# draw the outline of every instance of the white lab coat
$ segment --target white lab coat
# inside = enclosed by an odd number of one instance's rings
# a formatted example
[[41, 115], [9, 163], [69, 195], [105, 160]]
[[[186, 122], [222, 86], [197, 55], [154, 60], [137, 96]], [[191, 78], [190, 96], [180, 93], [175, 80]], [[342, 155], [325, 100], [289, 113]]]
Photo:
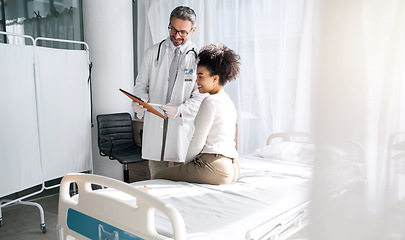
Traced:
[[[192, 137], [194, 129], [194, 119], [202, 100], [207, 95], [199, 93], [196, 83], [196, 55], [193, 51], [187, 52], [193, 48], [197, 52], [195, 45], [189, 41], [186, 50], [182, 52], [178, 73], [172, 94], [170, 103], [177, 106], [181, 109], [182, 117], [178, 117], [174, 119], [169, 119], [164, 157], [164, 161], [184, 162], [190, 141]], [[169, 39], [165, 39], [160, 48], [159, 61], [157, 59], [159, 43], [155, 44], [146, 51], [139, 70], [134, 89], [134, 94], [139, 97], [151, 103], [165, 104], [167, 92], [170, 61], [168, 51], [169, 51], [171, 42]], [[163, 119], [153, 114], [146, 112], [144, 116], [144, 121], [142, 147], [142, 158], [146, 159], [159, 161], [161, 156], [163, 129]], [[159, 107], [155, 107], [158, 111], [163, 112]]]

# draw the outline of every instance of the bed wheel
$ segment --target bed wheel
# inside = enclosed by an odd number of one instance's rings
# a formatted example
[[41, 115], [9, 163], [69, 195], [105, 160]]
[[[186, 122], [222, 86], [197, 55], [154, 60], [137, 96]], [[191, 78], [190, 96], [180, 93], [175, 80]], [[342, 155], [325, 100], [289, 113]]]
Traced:
[[46, 233], [47, 231], [45, 224], [44, 223], [40, 225], [41, 229], [43, 233]]
[[0, 219], [0, 227], [2, 227], [3, 223], [2, 219], [1, 221]]

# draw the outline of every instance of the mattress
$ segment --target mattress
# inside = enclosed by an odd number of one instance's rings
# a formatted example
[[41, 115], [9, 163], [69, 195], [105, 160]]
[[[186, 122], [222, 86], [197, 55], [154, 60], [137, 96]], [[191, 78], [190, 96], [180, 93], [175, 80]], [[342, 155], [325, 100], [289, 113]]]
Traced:
[[[240, 157], [241, 175], [238, 181], [225, 185], [196, 184], [183, 182], [176, 182], [165, 180], [150, 180], [137, 182], [130, 184], [137, 187], [147, 187], [149, 193], [178, 210], [184, 219], [188, 239], [248, 239], [253, 235], [264, 234], [270, 230], [268, 224], [264, 230], [257, 230], [259, 226], [272, 222], [278, 223], [277, 218], [282, 219], [285, 214], [293, 212], [297, 214], [303, 209], [299, 206], [307, 207], [311, 197], [311, 185], [313, 177], [313, 166], [309, 165], [262, 158], [255, 155]], [[338, 183], [343, 179], [347, 180], [356, 177], [356, 170], [359, 166], [348, 164], [344, 167], [339, 166], [342, 173], [341, 177], [336, 171], [328, 180]], [[172, 227], [167, 217], [160, 213], [156, 213], [155, 220], [158, 232], [165, 235], [173, 236]], [[105, 194], [117, 194], [111, 189], [104, 189]]]
[[[234, 240], [243, 239], [268, 239], [275, 236], [283, 240], [289, 235], [285, 232], [292, 232], [290, 226], [298, 226], [292, 231], [297, 231], [302, 228], [298, 223], [309, 214], [309, 205], [317, 198], [334, 198], [364, 180], [364, 170], [360, 155], [350, 158], [339, 151], [328, 149], [327, 159], [314, 158], [314, 146], [300, 143], [288, 142], [268, 145], [251, 154], [239, 157], [241, 172], [238, 180], [229, 184], [221, 185], [198, 184], [157, 179], [137, 182], [129, 184], [99, 176], [89, 176], [85, 177], [71, 176], [61, 186], [61, 195], [59, 209], [61, 214], [72, 208], [135, 235], [147, 232], [154, 235], [155, 231], [171, 238], [175, 238], [173, 227], [179, 233], [179, 225], [182, 237], [186, 232], [187, 239], [230, 239]], [[73, 197], [76, 201], [70, 201], [66, 193], [66, 185], [73, 181], [79, 181], [79, 194]], [[86, 190], [80, 191], [89, 183], [105, 184], [113, 187], [91, 191]], [[312, 191], [314, 179], [323, 182], [322, 190]], [[59, 224], [63, 232], [66, 216], [60, 214]], [[173, 215], [167, 215], [168, 208], [173, 209], [177, 219], [173, 222]], [[153, 208], [144, 207], [147, 202]], [[122, 192], [111, 188], [116, 186]], [[147, 194], [138, 189], [146, 189]], [[139, 206], [136, 199], [139, 195]], [[154, 239], [167, 239], [159, 237]], [[315, 166], [321, 166], [320, 170]], [[158, 209], [167, 213], [161, 213]], [[134, 214], [137, 212], [145, 214]], [[171, 216], [171, 220], [166, 216]]]

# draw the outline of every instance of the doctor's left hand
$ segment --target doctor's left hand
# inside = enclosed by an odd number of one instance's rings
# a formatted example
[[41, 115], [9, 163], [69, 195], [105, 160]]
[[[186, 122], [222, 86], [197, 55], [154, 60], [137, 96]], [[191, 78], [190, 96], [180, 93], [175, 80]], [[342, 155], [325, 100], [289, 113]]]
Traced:
[[167, 104], [162, 106], [161, 109], [163, 109], [163, 110], [168, 118], [171, 119], [175, 118], [179, 116], [180, 116], [180, 111], [178, 107], [170, 103]]

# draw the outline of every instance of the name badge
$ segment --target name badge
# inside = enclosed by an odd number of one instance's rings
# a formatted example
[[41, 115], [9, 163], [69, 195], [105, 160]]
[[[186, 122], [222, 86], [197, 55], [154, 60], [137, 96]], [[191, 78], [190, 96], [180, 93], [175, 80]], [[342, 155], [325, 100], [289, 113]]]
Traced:
[[184, 71], [186, 74], [191, 74], [195, 71], [194, 70], [193, 68], [189, 69], [185, 68]]
[[185, 81], [193, 81], [193, 75], [194, 69], [192, 68], [188, 69], [186, 68], [184, 69], [185, 75]]

